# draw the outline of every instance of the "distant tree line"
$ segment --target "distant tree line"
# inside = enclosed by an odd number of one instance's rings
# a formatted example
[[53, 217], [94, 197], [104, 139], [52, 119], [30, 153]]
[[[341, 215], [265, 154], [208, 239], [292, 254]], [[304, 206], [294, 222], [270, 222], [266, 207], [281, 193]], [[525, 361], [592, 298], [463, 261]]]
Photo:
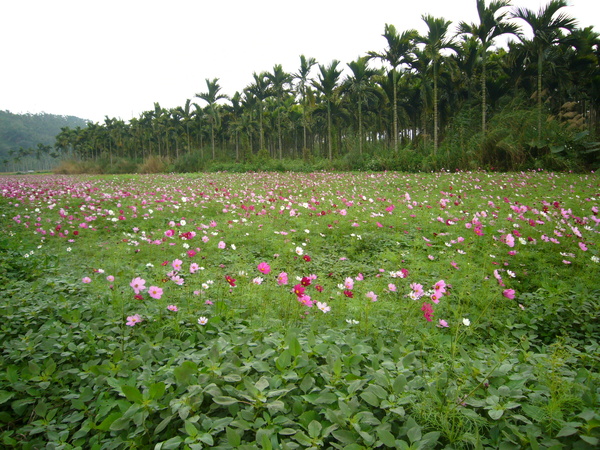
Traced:
[[[255, 72], [247, 87], [231, 96], [224, 95], [218, 78], [206, 79], [206, 88], [180, 107], [165, 109], [155, 102], [154, 109], [128, 121], [106, 117], [103, 123], [91, 123], [86, 126], [64, 127], [56, 137], [56, 150], [82, 161], [101, 161], [106, 167], [121, 159], [143, 161], [153, 157], [173, 162], [176, 170], [197, 170], [205, 160], [245, 161], [254, 157], [346, 160], [350, 169], [362, 164], [372, 168], [417, 169], [425, 167], [492, 168], [517, 169], [539, 164], [590, 165], [598, 163], [598, 111], [600, 104], [600, 36], [592, 27], [578, 28], [574, 19], [564, 13], [565, 0], [552, 0], [538, 12], [512, 6], [509, 0], [475, 0], [478, 16], [477, 23], [460, 22], [451, 30], [451, 22], [439, 17], [423, 15], [427, 30], [423, 35], [414, 30], [399, 31], [391, 24], [384, 25], [384, 49], [369, 52], [346, 64], [348, 76], [342, 76], [344, 65], [336, 60], [322, 64], [301, 54], [296, 72], [287, 74], [278, 63], [269, 71]], [[505, 49], [495, 45], [500, 36], [513, 36]]]

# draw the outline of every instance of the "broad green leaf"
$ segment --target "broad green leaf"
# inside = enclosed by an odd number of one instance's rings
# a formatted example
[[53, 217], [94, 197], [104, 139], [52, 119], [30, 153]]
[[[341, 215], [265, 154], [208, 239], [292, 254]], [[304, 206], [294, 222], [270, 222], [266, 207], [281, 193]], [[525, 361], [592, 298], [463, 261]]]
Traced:
[[488, 411], [488, 415], [494, 420], [499, 420], [503, 415], [505, 410], [503, 409], [492, 409]]
[[166, 386], [164, 382], [159, 382], [151, 385], [149, 391], [149, 398], [154, 400], [163, 396], [165, 392], [166, 388]]
[[228, 396], [215, 396], [217, 397], [213, 397], [213, 401], [219, 405], [228, 406], [233, 404], [238, 403], [238, 400], [232, 397]]
[[291, 356], [296, 357], [302, 352], [302, 348], [296, 336], [294, 336], [288, 339], [288, 346]]
[[283, 351], [275, 361], [277, 369], [280, 371], [283, 371], [290, 365], [291, 361], [291, 355], [290, 351], [287, 349]]
[[315, 438], [319, 437], [322, 427], [321, 423], [315, 420], [314, 420], [309, 423], [308, 427], [308, 431], [309, 435], [311, 438]]
[[4, 390], [0, 390], [0, 404], [2, 404], [6, 402], [12, 398], [15, 394], [14, 392], [9, 392]]
[[393, 435], [387, 430], [382, 429], [378, 429], [377, 431], [377, 435], [382, 442], [385, 446], [391, 448], [395, 448], [395, 439]]
[[188, 420], [187, 419], [184, 423], [184, 427], [187, 434], [191, 437], [195, 437], [199, 434], [199, 430], [198, 429], [193, 423]]
[[172, 370], [178, 384], [186, 385], [191, 382], [191, 378], [194, 374], [198, 372], [198, 366], [195, 362], [189, 361], [184, 361], [181, 365]]
[[128, 400], [134, 403], [140, 404], [143, 403], [143, 398], [142, 394], [137, 387], [126, 385], [124, 385], [120, 387], [127, 400]]
[[241, 442], [241, 434], [243, 434], [239, 431], [236, 431], [236, 429], [228, 427], [226, 427], [226, 433], [228, 444], [233, 447], [239, 447]]

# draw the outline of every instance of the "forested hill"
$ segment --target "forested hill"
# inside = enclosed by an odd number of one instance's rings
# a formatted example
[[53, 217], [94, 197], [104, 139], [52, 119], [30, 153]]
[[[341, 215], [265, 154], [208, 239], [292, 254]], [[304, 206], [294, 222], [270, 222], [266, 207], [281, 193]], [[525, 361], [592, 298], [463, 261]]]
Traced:
[[0, 111], [0, 166], [3, 160], [15, 158], [20, 150], [26, 152], [29, 150], [37, 148], [38, 144], [54, 146], [55, 140], [55, 136], [60, 132], [62, 127], [68, 127], [73, 128], [86, 126], [87, 120], [72, 116], [63, 116], [44, 113], [36, 114], [15, 114], [8, 111]]

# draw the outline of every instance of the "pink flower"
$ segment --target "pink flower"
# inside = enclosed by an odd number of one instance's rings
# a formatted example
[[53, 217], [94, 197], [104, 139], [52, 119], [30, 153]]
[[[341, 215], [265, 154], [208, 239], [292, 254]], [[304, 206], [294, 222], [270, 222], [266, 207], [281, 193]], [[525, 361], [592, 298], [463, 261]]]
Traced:
[[378, 296], [372, 291], [368, 292], [365, 296], [371, 300], [371, 302], [376, 302], [378, 298]]
[[172, 267], [177, 271], [180, 271], [182, 267], [183, 261], [179, 259], [174, 259], [172, 263]]
[[150, 296], [151, 297], [155, 299], [159, 299], [161, 298], [163, 293], [163, 289], [159, 287], [153, 286], [151, 286], [148, 291], [148, 292]]
[[356, 278], [357, 281], [360, 281], [364, 280], [364, 277], [362, 273], [359, 273], [357, 277]]
[[331, 310], [330, 306], [327, 305], [327, 303], [317, 302], [316, 304], [318, 309], [325, 313], [329, 312]]
[[136, 314], [132, 316], [128, 316], [127, 319], [126, 325], [128, 326], [132, 326], [133, 327], [136, 323], [140, 323], [142, 320], [139, 314]]
[[261, 277], [257, 277], [252, 280], [252, 282], [257, 285], [263, 284], [261, 283], [265, 280]]
[[260, 272], [266, 275], [267, 275], [270, 273], [271, 269], [268, 263], [264, 262], [262, 262], [258, 264], [257, 268], [259, 271]]
[[130, 285], [133, 289], [136, 295], [137, 294], [138, 294], [146, 289], [145, 284], [145, 280], [139, 277], [135, 277], [137, 278], [132, 279]]
[[438, 295], [443, 294], [446, 292], [446, 284], [444, 280], [441, 280], [434, 284], [434, 289]]
[[397, 290], [397, 288], [395, 284], [391, 283], [389, 284], [388, 285], [388, 290], [391, 292], [396, 292]]
[[354, 286], [354, 281], [351, 277], [347, 277], [345, 280], [344, 285], [345, 289], [352, 290]]
[[221, 249], [225, 249], [226, 247], [226, 243], [224, 241], [220, 241], [218, 244], [218, 248]]
[[205, 326], [207, 324], [208, 320], [206, 317], [200, 317], [198, 320], [198, 324], [202, 326]]
[[176, 312], [178, 311], [178, 307], [175, 305], [168, 305], [167, 308], [170, 311]]
[[445, 327], [449, 327], [449, 324], [447, 323], [448, 322], [442, 319], [439, 319], [439, 322], [437, 326], [441, 328]]
[[587, 251], [588, 248], [587, 247], [585, 243], [581, 242], [579, 242], [579, 246], [582, 251]]
[[278, 285], [287, 285], [288, 283], [288, 276], [286, 272], [282, 272], [278, 275], [277, 280]]
[[88, 284], [92, 282], [91, 278], [86, 276], [87, 277], [83, 277], [82, 280], [83, 283]]
[[505, 238], [505, 242], [510, 248], [514, 247], [515, 243], [514, 237], [509, 233]]
[[107, 281], [112, 282], [114, 281], [114, 276], [110, 275], [106, 277]]
[[196, 263], [192, 263], [189, 270], [191, 274], [193, 274], [199, 270], [199, 265]]
[[505, 297], [508, 299], [514, 299], [515, 295], [515, 291], [512, 289], [505, 289], [502, 294]]
[[313, 306], [313, 302], [310, 296], [306, 295], [303, 295], [298, 297], [298, 301], [304, 305], [308, 307], [312, 307]]

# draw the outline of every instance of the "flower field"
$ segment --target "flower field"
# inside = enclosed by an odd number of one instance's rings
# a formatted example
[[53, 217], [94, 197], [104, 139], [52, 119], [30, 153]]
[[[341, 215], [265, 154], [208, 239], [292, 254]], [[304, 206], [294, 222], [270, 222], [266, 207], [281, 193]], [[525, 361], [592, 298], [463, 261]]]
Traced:
[[596, 174], [530, 173], [276, 173], [104, 176], [1, 176], [0, 337], [0, 439], [4, 448], [407, 448], [596, 448], [600, 443], [600, 247], [600, 183]]

